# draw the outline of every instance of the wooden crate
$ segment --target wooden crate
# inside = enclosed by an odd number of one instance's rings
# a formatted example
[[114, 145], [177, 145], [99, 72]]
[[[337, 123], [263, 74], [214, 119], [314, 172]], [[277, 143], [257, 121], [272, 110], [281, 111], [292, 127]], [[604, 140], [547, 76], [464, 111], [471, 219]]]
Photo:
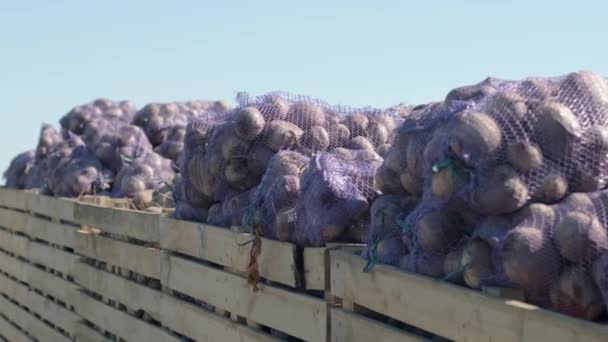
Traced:
[[367, 263], [363, 258], [348, 251], [336, 250], [330, 252], [330, 294], [343, 302], [343, 306], [331, 309], [331, 341], [403, 341], [424, 339], [419, 335], [393, 328], [387, 324], [371, 318], [378, 315], [370, 314], [369, 310], [445, 338], [457, 341], [583, 341], [608, 341], [608, 326], [581, 320], [545, 310], [522, 302], [491, 297], [482, 293], [430, 278], [405, 272], [390, 266], [378, 265], [369, 273], [361, 272]]

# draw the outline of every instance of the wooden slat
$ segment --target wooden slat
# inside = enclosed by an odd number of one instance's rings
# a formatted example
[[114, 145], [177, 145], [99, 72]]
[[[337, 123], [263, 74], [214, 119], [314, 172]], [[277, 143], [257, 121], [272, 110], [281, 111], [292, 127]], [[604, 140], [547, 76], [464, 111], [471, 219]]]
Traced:
[[24, 333], [18, 329], [11, 323], [2, 317], [0, 317], [0, 335], [10, 342], [27, 342], [34, 340], [28, 336]]
[[14, 234], [9, 231], [4, 230], [0, 228], [0, 248], [8, 252], [13, 253], [22, 257], [27, 258], [29, 254], [30, 246], [30, 240], [26, 237]]
[[102, 342], [111, 341], [104, 336], [104, 335], [90, 327], [83, 321], [80, 321], [76, 324], [74, 338], [76, 342]]
[[[201, 224], [161, 217], [160, 221], [161, 241], [161, 248], [185, 254], [227, 267], [236, 271], [247, 272], [250, 256], [252, 235], [248, 234], [237, 233], [227, 229]], [[260, 274], [263, 278], [293, 287], [298, 286], [296, 259], [296, 249], [294, 244], [266, 239], [262, 239], [262, 248], [258, 261]]]
[[76, 222], [82, 225], [99, 229], [105, 232], [118, 234], [134, 238], [142, 241], [159, 243], [159, 215], [151, 213], [123, 209], [109, 208], [91, 204], [81, 203], [76, 204], [75, 216]]
[[28, 214], [9, 209], [0, 208], [0, 226], [4, 227], [13, 231], [24, 232], [26, 225], [26, 221], [29, 216]]
[[568, 317], [520, 302], [500, 300], [474, 291], [429, 278], [404, 272], [391, 266], [378, 265], [369, 273], [361, 272], [367, 262], [362, 258], [344, 251], [331, 251], [331, 294], [342, 298], [433, 333], [458, 341], [559, 341], [596, 342], [608, 340], [608, 326], [601, 325]]
[[77, 315], [47, 298], [44, 297], [35, 292], [31, 291], [28, 287], [9, 278], [4, 275], [0, 274], [0, 291], [23, 306], [59, 327], [70, 333], [74, 332], [75, 323], [80, 319]]
[[0, 206], [22, 210], [27, 210], [27, 195], [25, 191], [0, 187]]
[[356, 314], [350, 313], [340, 309], [335, 308], [331, 310], [331, 341], [336, 342], [367, 342], [371, 341], [378, 342], [396, 342], [419, 341], [426, 341], [426, 339], [372, 320]]
[[74, 294], [73, 302], [77, 303], [76, 308], [77, 312], [87, 320], [107, 331], [111, 332], [129, 341], [139, 341], [156, 342], [173, 341], [178, 342], [180, 340], [162, 329], [114, 308], [96, 300], [81, 291], [76, 291]]
[[306, 289], [313, 290], [325, 290], [325, 258], [326, 248], [305, 248], [303, 252], [304, 268], [304, 280]]
[[86, 231], [78, 231], [76, 235], [75, 248], [76, 253], [83, 256], [105, 262], [112, 265], [121, 267], [149, 277], [157, 279], [160, 278], [160, 250], [156, 249], [132, 244], [112, 239]]
[[74, 248], [74, 235], [78, 228], [74, 226], [52, 222], [48, 220], [43, 219], [32, 216], [28, 216], [25, 228], [25, 233], [31, 237], [35, 238], [66, 247]]
[[252, 290], [246, 279], [231, 273], [171, 255], [165, 254], [163, 260], [161, 283], [168, 287], [240, 316], [245, 317], [253, 321], [282, 331], [296, 337], [310, 341], [321, 341], [325, 339], [327, 311], [325, 302], [312, 297], [275, 287], [260, 285], [260, 289], [257, 293]]
[[27, 210], [51, 218], [70, 222], [74, 222], [74, 212], [76, 203], [77, 203], [75, 199], [62, 198], [38, 195], [34, 193], [26, 193], [27, 199]]
[[11, 319], [17, 325], [34, 337], [41, 341], [47, 341], [51, 342], [58, 341], [70, 341], [70, 339], [63, 335], [53, 328], [37, 318], [35, 316], [1, 296], [0, 297], [0, 312]]
[[20, 281], [28, 284], [32, 287], [37, 289], [64, 302], [69, 304], [69, 294], [76, 289], [76, 285], [60, 277], [44, 271], [32, 265], [10, 256], [4, 253], [0, 253], [0, 269], [9, 274]]
[[72, 275], [72, 269], [74, 264], [77, 260], [78, 256], [72, 253], [61, 250], [41, 243], [30, 241], [29, 246], [29, 254], [23, 257], [28, 258], [31, 262], [45, 266], [53, 269], [67, 275]]
[[160, 303], [163, 293], [108, 272], [96, 268], [84, 263], [76, 263], [74, 272], [76, 283], [82, 287], [123, 304], [131, 309], [138, 310], [144, 310], [155, 319], [160, 321]]
[[178, 299], [165, 295], [161, 299], [161, 313], [163, 326], [164, 325], [181, 334], [189, 337], [197, 341], [207, 341], [212, 342], [216, 341], [237, 342], [260, 341], [271, 341], [275, 339], [262, 332], [254, 330], [244, 325], [238, 324], [227, 318], [205, 310], [192, 304], [177, 300]]

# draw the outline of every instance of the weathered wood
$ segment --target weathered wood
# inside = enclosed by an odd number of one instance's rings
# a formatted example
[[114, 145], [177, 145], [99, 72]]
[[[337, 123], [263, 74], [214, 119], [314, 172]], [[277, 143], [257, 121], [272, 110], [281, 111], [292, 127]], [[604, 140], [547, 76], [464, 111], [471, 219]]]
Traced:
[[0, 336], [3, 336], [7, 341], [12, 342], [29, 342], [34, 340], [18, 329], [10, 322], [0, 316]]
[[0, 275], [0, 291], [18, 303], [22, 306], [39, 315], [48, 321], [61, 328], [73, 335], [75, 324], [79, 319], [77, 315], [47, 298], [46, 298], [31, 290], [26, 286], [15, 281], [1, 274]]
[[78, 228], [72, 225], [55, 223], [50, 221], [32, 216], [28, 216], [26, 223], [24, 232], [31, 237], [35, 238], [59, 245], [61, 246], [73, 248], [74, 246], [74, 236]]
[[22, 210], [27, 210], [27, 196], [28, 196], [27, 192], [20, 190], [13, 189], [9, 189], [4, 187], [0, 187], [0, 206], [5, 207]]
[[32, 262], [38, 264], [51, 268], [67, 275], [72, 275], [72, 269], [74, 264], [78, 258], [75, 254], [64, 251], [38, 242], [30, 241], [29, 244], [29, 251], [28, 256], [23, 256]]
[[58, 341], [70, 341], [70, 339], [40, 320], [30, 313], [6, 299], [0, 296], [0, 312], [11, 319], [17, 325], [22, 329], [40, 341], [47, 341], [51, 342]]
[[[234, 232], [228, 229], [190, 222], [177, 220], [165, 217], [160, 217], [161, 248], [192, 256], [242, 272], [247, 272], [250, 258], [252, 235]], [[262, 248], [258, 261], [260, 274], [263, 278], [293, 287], [298, 286], [295, 245], [289, 243], [265, 239], [262, 239]]]
[[293, 336], [310, 341], [323, 341], [326, 336], [326, 320], [327, 310], [325, 302], [316, 298], [279, 288], [260, 284], [260, 288], [257, 293], [252, 290], [246, 279], [234, 274], [181, 258], [165, 254], [163, 260], [161, 283], [167, 287], [189, 295], [202, 301], [253, 321], [285, 332]]
[[76, 203], [77, 203], [75, 199], [62, 198], [56, 197], [38, 195], [34, 193], [27, 193], [27, 210], [51, 218], [70, 222], [74, 222], [74, 212]]
[[326, 248], [305, 248], [303, 252], [304, 268], [304, 274], [305, 288], [311, 290], [325, 290], [325, 260]]
[[105, 337], [99, 332], [90, 327], [83, 321], [80, 321], [76, 324], [74, 338], [76, 342], [105, 342], [110, 340]]
[[88, 231], [80, 230], [75, 234], [75, 252], [80, 255], [90, 258], [105, 262], [112, 265], [124, 268], [137, 273], [156, 279], [160, 278], [160, 250], [153, 248], [136, 245], [108, 238]]
[[130, 309], [135, 310], [143, 310], [156, 320], [160, 322], [160, 309], [162, 292], [157, 290], [152, 289], [106, 271], [101, 270], [84, 263], [76, 263], [75, 268], [75, 282], [82, 287], [94, 292], [102, 295], [106, 298], [122, 303]]
[[126, 313], [94, 299], [81, 291], [76, 291], [72, 300], [76, 304], [75, 306], [78, 313], [87, 320], [107, 331], [111, 332], [129, 341], [139, 341], [156, 342], [173, 341], [178, 342], [180, 340], [159, 327], [153, 325], [138, 319]]
[[335, 308], [331, 310], [331, 335], [330, 340], [334, 342], [370, 342], [368, 341], [383, 342], [427, 341], [422, 337], [394, 328], [382, 323], [374, 321], [363, 316], [351, 313], [340, 309]]
[[76, 222], [82, 225], [99, 229], [105, 232], [123, 235], [147, 242], [151, 242], [158, 243], [160, 238], [159, 235], [159, 215], [151, 213], [124, 209], [111, 208], [90, 204], [82, 203], [78, 203], [75, 208], [75, 218]]
[[371, 273], [361, 272], [367, 263], [363, 258], [344, 251], [331, 251], [331, 290], [332, 294], [414, 326], [457, 341], [562, 341], [593, 342], [606, 341], [608, 334], [608, 326], [576, 319], [541, 309], [531, 305], [514, 301], [506, 301], [490, 297], [481, 293], [429, 278], [404, 272], [396, 268], [384, 265], [376, 265]]
[[0, 229], [0, 248], [6, 251], [20, 256], [28, 259], [30, 247], [30, 240], [26, 237], [14, 234], [12, 232]]
[[1, 226], [13, 231], [24, 232], [26, 226], [26, 222], [29, 216], [28, 214], [9, 209], [0, 208], [0, 226]]

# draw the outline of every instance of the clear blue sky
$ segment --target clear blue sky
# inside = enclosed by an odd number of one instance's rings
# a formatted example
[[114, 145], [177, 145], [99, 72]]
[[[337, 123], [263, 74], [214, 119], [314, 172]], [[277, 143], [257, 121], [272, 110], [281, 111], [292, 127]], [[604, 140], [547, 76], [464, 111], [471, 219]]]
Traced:
[[608, 74], [608, 1], [512, 1], [506, 0], [328, 1], [143, 1], [0, 0], [0, 116], [3, 122], [0, 137], [0, 168], [4, 170], [12, 156], [19, 151], [34, 147], [41, 121], [55, 123], [70, 107], [102, 96], [116, 99], [129, 98], [140, 107], [147, 102], [201, 98], [233, 100], [236, 91], [244, 90], [256, 94], [272, 90], [284, 90], [319, 97], [335, 104], [386, 106], [406, 102], [414, 104], [441, 98], [453, 87], [476, 82], [489, 75], [505, 78], [519, 78], [530, 75], [556, 75], [582, 69]]

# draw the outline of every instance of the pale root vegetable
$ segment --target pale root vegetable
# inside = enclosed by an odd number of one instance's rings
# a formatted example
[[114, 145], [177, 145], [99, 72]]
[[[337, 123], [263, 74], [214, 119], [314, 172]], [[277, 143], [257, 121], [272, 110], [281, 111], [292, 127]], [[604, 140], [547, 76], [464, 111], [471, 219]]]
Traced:
[[540, 228], [545, 227], [551, 227], [555, 224], [556, 215], [555, 210], [550, 206], [540, 203], [533, 203], [526, 206], [514, 214], [512, 218], [513, 225], [516, 226], [521, 224], [528, 225], [533, 225]]
[[418, 223], [416, 232], [417, 238], [417, 242], [422, 249], [427, 252], [444, 253], [450, 250], [458, 241], [462, 237], [463, 232], [455, 223], [455, 221], [451, 215], [438, 211], [431, 211], [423, 216]]
[[544, 203], [550, 204], [558, 202], [565, 197], [568, 191], [568, 183], [567, 179], [563, 176], [559, 174], [550, 174], [545, 176], [541, 185], [534, 193], [534, 200]]
[[434, 172], [431, 177], [431, 190], [432, 194], [443, 200], [447, 200], [455, 193], [465, 185], [468, 183], [468, 177], [464, 174], [450, 167], [446, 167]]
[[536, 120], [533, 124], [534, 134], [542, 149], [544, 155], [551, 159], [558, 160], [565, 158], [572, 151], [574, 143], [581, 137], [583, 130], [575, 114], [566, 106], [562, 104], [554, 102], [548, 102], [537, 107], [534, 111]]
[[263, 116], [257, 108], [253, 107], [246, 107], [236, 111], [234, 119], [235, 126], [235, 130], [238, 136], [242, 139], [248, 141], [252, 141], [261, 134], [264, 129], [265, 125], [265, 120]]
[[543, 160], [542, 152], [538, 146], [532, 142], [522, 141], [517, 141], [507, 145], [506, 153], [509, 164], [516, 170], [523, 172], [527, 172], [542, 166]]
[[496, 94], [492, 100], [488, 112], [495, 115], [499, 115], [508, 120], [524, 120], [526, 114], [528, 110], [528, 106], [526, 104], [525, 99], [514, 91], [505, 91]]
[[573, 262], [593, 262], [597, 257], [608, 249], [608, 239], [606, 230], [595, 216], [590, 213], [578, 211], [580, 212], [570, 212], [556, 225], [553, 238], [558, 249], [563, 257]]
[[343, 122], [343, 123], [349, 130], [351, 134], [351, 138], [354, 138], [358, 136], [366, 136], [369, 123], [368, 117], [362, 114], [358, 113], [347, 115]]
[[481, 239], [472, 239], [463, 249], [461, 261], [461, 266], [463, 269], [463, 278], [465, 283], [472, 288], [480, 288], [482, 282], [490, 276], [493, 270], [492, 266], [491, 249], [490, 245]]
[[382, 157], [385, 158], [390, 150], [391, 146], [390, 144], [382, 144], [376, 148], [376, 152]]
[[603, 166], [605, 162], [600, 159], [606, 156], [604, 153], [600, 158], [596, 158], [598, 156], [590, 152], [583, 151], [579, 153], [587, 153], [587, 157], [589, 160], [593, 160], [594, 165], [577, 165], [574, 171], [574, 175], [571, 180], [569, 187], [572, 192], [581, 192], [586, 193], [595, 192], [604, 189], [607, 184], [606, 172]]
[[276, 171], [280, 175], [285, 176], [289, 175], [296, 176], [300, 175], [302, 171], [309, 161], [306, 157], [299, 153], [291, 151], [283, 151], [278, 153], [271, 159], [269, 167]]
[[295, 124], [301, 128], [301, 129], [306, 130], [314, 126], [323, 126], [326, 120], [323, 108], [316, 104], [311, 102], [301, 101], [292, 104], [287, 114], [286, 120]]
[[389, 194], [404, 194], [405, 190], [401, 183], [399, 175], [394, 172], [385, 166], [385, 164], [383, 164], [378, 168], [375, 179], [376, 186], [382, 193]]
[[346, 148], [356, 150], [362, 150], [375, 151], [373, 144], [366, 138], [362, 136], [356, 136], [348, 142], [345, 146]]
[[275, 152], [285, 149], [290, 149], [298, 144], [303, 133], [303, 130], [294, 123], [280, 120], [273, 120], [267, 126], [267, 130], [263, 138], [263, 141], [266, 147]]
[[347, 126], [343, 124], [339, 123], [334, 123], [336, 124], [331, 125], [327, 130], [329, 137], [330, 142], [329, 147], [334, 148], [344, 146], [351, 138], [351, 133]]
[[589, 140], [591, 141], [591, 145], [593, 146], [595, 150], [604, 154], [608, 151], [608, 128], [602, 125], [594, 125], [586, 131], [585, 135], [588, 135]]
[[455, 283], [461, 283], [464, 281], [463, 276], [464, 270], [461, 264], [463, 253], [463, 249], [459, 248], [447, 254], [444, 260], [443, 268], [443, 272], [447, 278], [448, 281]]
[[280, 241], [292, 241], [295, 228], [296, 220], [296, 214], [294, 208], [286, 208], [279, 211], [276, 216], [274, 222], [274, 226], [276, 231], [277, 239]]
[[248, 190], [255, 186], [259, 181], [259, 177], [252, 175], [249, 171], [247, 167], [246, 159], [242, 158], [233, 158], [228, 161], [225, 168], [224, 172], [224, 176], [227, 183], [231, 186], [237, 190], [244, 191]]
[[405, 152], [407, 168], [412, 175], [420, 178], [423, 177], [424, 165], [425, 160], [424, 157], [424, 153], [427, 141], [423, 136], [419, 135], [412, 137], [407, 145], [406, 151]]
[[257, 106], [267, 121], [278, 120], [283, 120], [285, 119], [290, 108], [290, 103], [286, 100], [280, 97], [270, 97]]
[[424, 181], [422, 178], [418, 178], [414, 176], [408, 172], [401, 173], [400, 180], [401, 186], [409, 193], [413, 195], [418, 196], [422, 195], [423, 191], [423, 185]]
[[379, 124], [383, 126], [387, 129], [388, 132], [392, 132], [395, 129], [398, 122], [395, 117], [390, 115], [391, 114], [383, 113], [374, 113], [376, 114], [370, 116], [369, 119], [371, 123]]
[[213, 193], [215, 182], [215, 177], [210, 171], [210, 164], [206, 160], [203, 155], [193, 155], [187, 163], [187, 172], [188, 178], [190, 182], [195, 189], [209, 197], [213, 197]]
[[521, 208], [527, 203], [529, 195], [527, 186], [515, 171], [506, 165], [502, 165], [488, 172], [480, 177], [477, 188], [474, 190], [473, 207], [481, 213], [489, 215], [495, 215], [511, 213]]
[[568, 99], [568, 101], [581, 100], [585, 101], [591, 105], [590, 107], [594, 110], [603, 111], [608, 105], [608, 81], [603, 77], [597, 74], [587, 71], [580, 71], [568, 75], [566, 79], [561, 85], [559, 91], [560, 95]]
[[552, 89], [551, 85], [545, 80], [540, 78], [528, 78], [523, 81], [520, 85], [518, 92], [527, 97], [543, 101], [551, 95]]
[[493, 95], [497, 92], [495, 88], [489, 85], [482, 84], [473, 85], [460, 87], [454, 89], [450, 91], [446, 97], [446, 102], [457, 101], [477, 101], [485, 97]]
[[276, 153], [268, 149], [264, 144], [256, 143], [249, 152], [247, 158], [247, 166], [253, 175], [262, 176], [266, 171], [271, 159]]
[[136, 208], [140, 209], [144, 209], [149, 207], [152, 205], [154, 198], [154, 190], [145, 190], [135, 193], [135, 194], [132, 199], [132, 201]]
[[321, 126], [313, 126], [308, 130], [304, 133], [301, 139], [301, 145], [309, 149], [314, 152], [326, 150], [330, 144], [330, 139], [329, 135], [325, 129]]
[[446, 128], [451, 136], [451, 142], [450, 147], [452, 152], [462, 161], [468, 165], [476, 165], [480, 162], [494, 159], [500, 149], [502, 141], [502, 133], [500, 128], [493, 118], [484, 113], [476, 112], [466, 112], [453, 119]]
[[246, 141], [240, 138], [236, 134], [231, 136], [226, 137], [222, 139], [221, 148], [222, 156], [226, 161], [234, 157], [246, 157], [250, 148], [250, 144]]
[[575, 211], [585, 211], [585, 210], [589, 211], [594, 209], [594, 205], [591, 199], [588, 194], [582, 193], [573, 193], [566, 197], [560, 204], [565, 208]]
[[565, 314], [583, 319], [592, 320], [596, 318], [606, 310], [599, 288], [585, 269], [581, 267], [573, 266], [563, 271], [559, 278], [552, 286], [550, 290], [550, 299], [552, 309]]
[[379, 146], [384, 144], [388, 141], [389, 135], [389, 131], [384, 125], [376, 123], [368, 124], [367, 130], [367, 134], [368, 139], [372, 142], [374, 146]]
[[509, 279], [524, 290], [530, 291], [546, 289], [558, 277], [560, 262], [559, 253], [549, 238], [545, 237], [542, 230], [533, 226], [518, 226], [507, 234], [504, 240], [500, 251], [505, 272]]
[[403, 172], [407, 168], [406, 154], [400, 152], [398, 148], [396, 148], [394, 144], [384, 158], [383, 165], [392, 171], [399, 174]]

